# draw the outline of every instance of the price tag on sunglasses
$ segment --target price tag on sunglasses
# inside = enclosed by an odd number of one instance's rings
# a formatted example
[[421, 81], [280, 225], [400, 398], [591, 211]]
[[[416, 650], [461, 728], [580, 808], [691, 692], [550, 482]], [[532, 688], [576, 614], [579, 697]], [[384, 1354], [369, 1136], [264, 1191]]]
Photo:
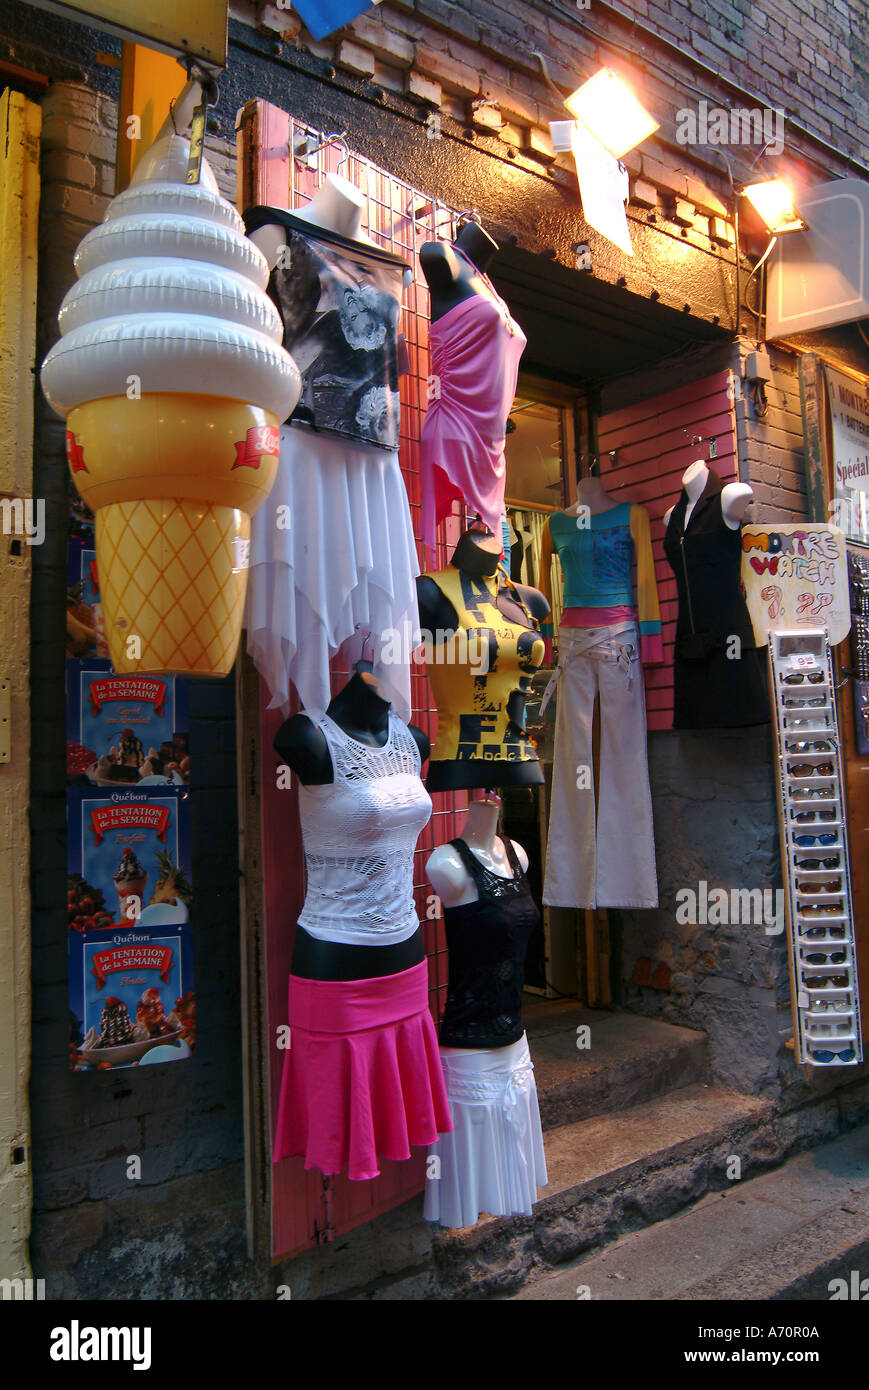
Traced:
[[797, 1004], [799, 1008], [804, 1009], [809, 1008], [810, 1002], [810, 998], [808, 992], [804, 990], [799, 990], [798, 995]]
[[817, 668], [818, 664], [815, 657], [809, 653], [792, 653], [788, 659], [788, 665], [791, 670], [803, 671]]

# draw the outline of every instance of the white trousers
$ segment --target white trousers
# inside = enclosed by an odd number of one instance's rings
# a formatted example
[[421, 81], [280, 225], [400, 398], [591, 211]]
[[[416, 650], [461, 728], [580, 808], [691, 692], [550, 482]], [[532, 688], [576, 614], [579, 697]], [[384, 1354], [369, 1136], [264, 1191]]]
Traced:
[[[552, 792], [543, 900], [546, 905], [580, 908], [609, 907], [654, 908], [658, 903], [651, 795], [649, 786], [644, 688], [636, 624], [623, 622], [600, 628], [560, 628], [556, 723]], [[600, 763], [597, 816], [595, 808], [592, 737], [595, 696], [600, 696]]]

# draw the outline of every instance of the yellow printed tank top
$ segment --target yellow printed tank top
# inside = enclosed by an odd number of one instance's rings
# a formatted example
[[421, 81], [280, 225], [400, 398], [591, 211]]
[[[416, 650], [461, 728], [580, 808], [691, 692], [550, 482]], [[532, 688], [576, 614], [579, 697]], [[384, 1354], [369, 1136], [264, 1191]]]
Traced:
[[523, 762], [536, 760], [537, 753], [525, 732], [525, 700], [532, 678], [544, 659], [544, 642], [535, 630], [509, 620], [496, 606], [498, 576], [474, 576], [450, 566], [428, 575], [456, 611], [459, 625], [454, 632], [434, 632], [427, 643], [427, 670], [438, 713], [438, 733], [431, 757], [432, 762], [474, 760]]

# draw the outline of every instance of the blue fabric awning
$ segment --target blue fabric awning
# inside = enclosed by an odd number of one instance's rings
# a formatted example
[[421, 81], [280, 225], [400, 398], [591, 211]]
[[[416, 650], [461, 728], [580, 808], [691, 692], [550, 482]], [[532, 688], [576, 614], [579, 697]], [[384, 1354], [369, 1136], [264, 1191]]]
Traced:
[[293, 0], [294, 7], [315, 39], [322, 39], [349, 22], [371, 7], [372, 0]]

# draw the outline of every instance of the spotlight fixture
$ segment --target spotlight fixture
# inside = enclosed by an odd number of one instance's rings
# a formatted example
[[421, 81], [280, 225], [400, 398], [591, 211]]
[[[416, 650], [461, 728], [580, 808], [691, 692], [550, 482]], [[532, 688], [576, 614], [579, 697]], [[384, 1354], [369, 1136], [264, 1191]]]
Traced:
[[611, 68], [603, 68], [565, 99], [565, 105], [574, 117], [580, 120], [615, 157], [619, 158], [654, 132], [660, 125], [641, 104], [627, 84]]
[[794, 231], [806, 230], [807, 224], [796, 209], [792, 192], [782, 178], [774, 178], [745, 186], [741, 192], [752, 204], [773, 236], [777, 236]]

